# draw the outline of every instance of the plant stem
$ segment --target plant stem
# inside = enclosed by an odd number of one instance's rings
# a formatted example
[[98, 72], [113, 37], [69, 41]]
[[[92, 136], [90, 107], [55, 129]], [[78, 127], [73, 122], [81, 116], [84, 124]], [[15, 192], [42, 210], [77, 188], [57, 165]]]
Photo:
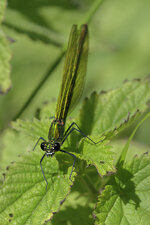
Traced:
[[[62, 51], [60, 55], [53, 64], [48, 70], [42, 80], [33, 91], [29, 98], [24, 104], [20, 110], [17, 114], [17, 115], [14, 116], [13, 120], [15, 120], [22, 115], [22, 114], [26, 109], [32, 101], [36, 95], [37, 93], [47, 80], [48, 78], [52, 73], [59, 63], [63, 57], [66, 51], [66, 47], [65, 45], [62, 49]], [[89, 24], [93, 16], [103, 2], [105, 0], [96, 0], [91, 8], [87, 13], [87, 14], [81, 24]]]
[[43, 78], [37, 86], [33, 91], [29, 98], [24, 104], [20, 110], [17, 114], [13, 119], [14, 120], [15, 120], [22, 115], [22, 114], [26, 109], [32, 101], [35, 96], [37, 93], [42, 87], [52, 73], [60, 62], [63, 57], [65, 53], [65, 52], [64, 48], [61, 53], [57, 59], [55, 61], [50, 67]]
[[87, 13], [87, 16], [86, 14], [84, 21], [83, 19], [81, 24], [89, 24], [91, 22], [92, 18], [93, 17], [95, 13], [99, 8], [103, 2], [105, 0], [96, 0], [91, 8]]
[[122, 151], [121, 155], [118, 160], [116, 165], [118, 168], [121, 163], [122, 165], [125, 160], [129, 147], [130, 143], [132, 140], [136, 132], [139, 127], [140, 125], [141, 127], [141, 125], [144, 121], [150, 117], [150, 113], [147, 113], [145, 117], [140, 121], [133, 131], [124, 147]]

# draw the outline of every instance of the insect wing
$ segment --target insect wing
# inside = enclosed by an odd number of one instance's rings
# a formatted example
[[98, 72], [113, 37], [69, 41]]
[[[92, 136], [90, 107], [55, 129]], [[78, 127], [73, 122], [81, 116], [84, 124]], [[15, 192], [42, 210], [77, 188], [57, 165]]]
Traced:
[[82, 25], [78, 30], [77, 25], [73, 25], [70, 35], [67, 51], [65, 59], [64, 69], [61, 87], [60, 92], [57, 103], [56, 110], [55, 118], [59, 120], [65, 120], [69, 111], [74, 107], [82, 93], [85, 79], [87, 62], [88, 54], [88, 29], [87, 25]]

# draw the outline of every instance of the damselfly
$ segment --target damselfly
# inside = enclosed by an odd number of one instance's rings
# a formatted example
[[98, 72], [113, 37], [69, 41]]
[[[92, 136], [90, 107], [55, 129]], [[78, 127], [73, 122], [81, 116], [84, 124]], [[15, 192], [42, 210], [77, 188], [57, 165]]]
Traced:
[[41, 149], [45, 152], [43, 156], [40, 161], [40, 164], [43, 175], [46, 182], [46, 189], [48, 184], [48, 183], [43, 170], [42, 166], [42, 162], [45, 156], [52, 156], [58, 151], [68, 154], [74, 158], [72, 169], [70, 175], [70, 181], [71, 177], [73, 171], [76, 159], [75, 155], [60, 148], [61, 147], [69, 135], [74, 131], [80, 132], [84, 137], [86, 137], [95, 144], [97, 144], [83, 133], [81, 131], [76, 123], [74, 121], [65, 132], [65, 124], [68, 113], [72, 108], [79, 98], [82, 92], [85, 78], [86, 72], [88, 53], [88, 26], [84, 24], [78, 29], [77, 25], [73, 25], [71, 31], [68, 45], [65, 59], [64, 70], [63, 74], [61, 87], [57, 103], [55, 117], [51, 124], [48, 135], [48, 141], [41, 137], [38, 140], [34, 148], [34, 150], [40, 140], [44, 140], [41, 144]]

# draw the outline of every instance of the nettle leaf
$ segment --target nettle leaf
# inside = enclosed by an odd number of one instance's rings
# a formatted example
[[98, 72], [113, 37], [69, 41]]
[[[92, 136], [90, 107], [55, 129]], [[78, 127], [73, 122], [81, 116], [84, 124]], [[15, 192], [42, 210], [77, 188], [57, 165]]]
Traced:
[[73, 183], [69, 180], [69, 176], [71, 171], [72, 165], [68, 156], [66, 156], [66, 160], [67, 164], [62, 162], [61, 158], [58, 152], [59, 161], [54, 157], [49, 159], [45, 159], [43, 163], [43, 170], [48, 182], [48, 187], [46, 192], [46, 184], [42, 174], [39, 162], [42, 156], [42, 154], [35, 153], [31, 153], [26, 155], [12, 166], [11, 166], [6, 174], [5, 182], [3, 186], [0, 190], [0, 220], [3, 225], [10, 224], [42, 224], [53, 216], [53, 214], [59, 210], [60, 206], [65, 199], [70, 190], [70, 185]]
[[[80, 158], [86, 160], [88, 164], [94, 165], [97, 169], [99, 174], [104, 175], [110, 172], [115, 172], [116, 170], [114, 166], [114, 154], [112, 148], [105, 143], [104, 140], [108, 140], [114, 136], [120, 131], [128, 126], [144, 112], [148, 106], [147, 103], [150, 98], [149, 85], [149, 79], [148, 78], [141, 80], [136, 80], [129, 82], [125, 83], [122, 87], [107, 93], [102, 93], [99, 95], [94, 92], [89, 99], [85, 100], [82, 108], [80, 114], [80, 118], [77, 123], [83, 132], [96, 142], [103, 140], [99, 144], [93, 145], [91, 141], [82, 142], [80, 146]], [[76, 139], [72, 137], [70, 142], [70, 146], [71, 150], [73, 145], [76, 147], [76, 143], [78, 143], [78, 136]], [[76, 152], [76, 149], [72, 150]]]
[[[108, 172], [114, 173], [116, 170], [114, 166], [114, 162], [115, 154], [112, 150], [112, 147], [108, 145], [107, 146], [108, 142], [106, 141], [99, 143], [101, 144], [95, 145], [91, 142], [86, 140], [87, 139], [82, 139], [81, 142], [78, 142], [77, 136], [73, 134], [67, 139], [68, 144], [67, 151], [70, 151], [74, 154], [79, 158], [83, 160], [85, 160], [88, 165], [94, 165], [101, 176], [108, 174]], [[91, 137], [94, 139], [94, 136]], [[73, 137], [74, 135], [74, 139], [73, 141]]]
[[[22, 224], [43, 224], [43, 222], [51, 218], [55, 212], [57, 212], [65, 199], [71, 188], [72, 183], [69, 178], [71, 171], [73, 163], [73, 158], [67, 155], [58, 152], [53, 158], [49, 158], [45, 157], [42, 163], [43, 170], [45, 175], [48, 182], [48, 187], [46, 192], [46, 183], [43, 176], [40, 165], [40, 161], [44, 153], [40, 150], [38, 145], [34, 152], [31, 152], [18, 159], [16, 156], [16, 162], [13, 166], [7, 167], [8, 170], [5, 177], [6, 177], [0, 193], [0, 204], [2, 208], [0, 206], [0, 220], [5, 224], [12, 222], [13, 223]], [[36, 142], [40, 136], [47, 137], [48, 131], [48, 127], [45, 126], [51, 121], [49, 119], [41, 120], [41, 121], [34, 118], [32, 122], [28, 120], [25, 121], [17, 120], [17, 122], [12, 122], [12, 126], [21, 133], [27, 136], [31, 137], [32, 142], [25, 138], [21, 142], [23, 146], [26, 139], [30, 144], [33, 144], [33, 139]], [[17, 142], [18, 133], [16, 133], [16, 140], [15, 137], [15, 133], [13, 136], [14, 144], [18, 143]], [[73, 173], [71, 177], [72, 181], [74, 180], [75, 173]], [[25, 209], [25, 205], [30, 205], [26, 210]], [[6, 204], [1, 204], [4, 200]], [[5, 146], [9, 149], [9, 146]], [[19, 145], [21, 149], [21, 144]], [[22, 206], [22, 201], [24, 203]], [[34, 211], [34, 216], [32, 215]]]
[[126, 165], [123, 167], [118, 168], [117, 174], [113, 178], [111, 184], [106, 186], [105, 189], [99, 197], [99, 200], [96, 208], [94, 212], [96, 219], [96, 224], [106, 225], [131, 225], [135, 224], [140, 225], [145, 225], [149, 224], [150, 213], [150, 209], [149, 205], [150, 199], [150, 158], [149, 154], [144, 154], [140, 157], [135, 157], [132, 162], [130, 166]]
[[88, 164], [91, 164], [95, 166], [99, 174], [103, 176], [104, 175], [105, 175], [109, 172], [115, 172], [116, 170], [114, 166], [114, 162], [115, 154], [112, 150], [112, 147], [108, 145], [104, 145], [107, 143], [105, 142], [104, 142], [100, 144], [95, 146], [96, 145], [91, 145], [90, 143], [84, 142], [82, 148], [83, 146], [82, 152], [83, 150], [81, 158], [87, 161]]
[[39, 137], [42, 137], [47, 140], [48, 136], [48, 132], [50, 127], [50, 125], [53, 119], [54, 115], [54, 110], [56, 107], [56, 103], [54, 102], [52, 102], [48, 104], [43, 104], [42, 108], [39, 112], [39, 115], [38, 115], [41, 119], [39, 120], [35, 118], [32, 119], [34, 120], [22, 120], [18, 119], [17, 121], [11, 123], [12, 128], [18, 131], [23, 133], [28, 136], [32, 138], [30, 139], [37, 141]]
[[11, 125], [15, 130], [20, 131], [27, 135], [28, 137], [29, 135], [32, 139], [33, 140], [37, 141], [39, 137], [44, 137], [42, 138], [47, 139], [48, 135], [49, 128], [50, 126], [51, 121], [52, 120], [48, 119], [39, 120], [35, 118], [32, 120], [22, 120], [18, 119], [16, 122], [12, 122]]
[[4, 131], [2, 136], [1, 139], [1, 146], [0, 163], [0, 170], [4, 170], [6, 166], [8, 166], [12, 161], [16, 161], [17, 157], [21, 155], [27, 151], [25, 150], [29, 150], [30, 144], [30, 139], [25, 136], [22, 132], [17, 132], [14, 130], [10, 128]]
[[101, 137], [110, 138], [116, 135], [120, 131], [128, 126], [144, 112], [148, 106], [147, 102], [150, 100], [150, 92], [149, 90], [150, 86], [150, 82], [149, 77], [141, 80], [135, 80], [128, 82], [124, 83], [120, 88], [113, 90], [109, 92], [102, 92], [101, 94], [93, 93], [90, 98], [85, 100], [80, 114], [80, 125], [81, 129], [87, 134], [97, 134], [99, 139], [101, 135]]
[[[11, 87], [11, 82], [9, 77], [10, 73], [10, 68], [9, 61], [11, 56], [9, 47], [8, 46], [8, 41], [7, 41], [5, 36], [2, 30], [2, 28], [0, 25], [0, 89], [0, 93], [6, 93]], [[1, 0], [0, 9], [0, 24], [1, 25], [3, 18], [5, 7], [6, 6], [6, 2], [5, 0]]]
[[[7, 172], [5, 181], [1, 191], [1, 201], [7, 202], [7, 205], [3, 204], [1, 209], [2, 213], [0, 217], [4, 220], [4, 224], [11, 220], [17, 223], [32, 224], [42, 223], [52, 217], [53, 213], [59, 210], [60, 205], [70, 191], [70, 185], [72, 184], [69, 178], [73, 163], [73, 157], [67, 155], [62, 153], [56, 153], [54, 157], [49, 159], [46, 157], [42, 163], [45, 175], [49, 185], [47, 193], [45, 190], [46, 183], [43, 177], [39, 162], [43, 154], [38, 145], [34, 152], [28, 153], [28, 155], [23, 156], [21, 160], [11, 167], [10, 171]], [[66, 128], [74, 121], [81, 126], [81, 130], [94, 141], [104, 140], [97, 145], [92, 144], [89, 139], [85, 139], [79, 132], [73, 132], [69, 135], [62, 148], [77, 156], [77, 160], [75, 166], [75, 171], [79, 171], [82, 173], [82, 167], [80, 171], [80, 161], [86, 161], [87, 164], [93, 164], [98, 170], [99, 174], [104, 175], [109, 173], [115, 172], [115, 168], [113, 164], [114, 154], [111, 147], [106, 144], [108, 144], [107, 135], [104, 136], [105, 140], [98, 138], [104, 133], [115, 135], [115, 128], [119, 129], [135, 119], [134, 116], [137, 110], [137, 109], [142, 113], [148, 105], [146, 104], [150, 97], [148, 78], [141, 81], [134, 81], [126, 83], [120, 88], [103, 95], [98, 95], [95, 93], [85, 102], [80, 114], [79, 119], [67, 121]], [[48, 132], [51, 121], [47, 116], [47, 109], [44, 114], [40, 113], [44, 118], [40, 120], [34, 119], [32, 121], [26, 120], [27, 121], [18, 120], [12, 123], [13, 128], [31, 137], [36, 142], [40, 136], [47, 140]], [[31, 209], [25, 208], [24, 210], [24, 206], [19, 206], [22, 201], [26, 201], [24, 205], [28, 205], [31, 198], [32, 195]], [[9, 219], [9, 215], [15, 215]], [[11, 193], [11, 198], [7, 193]], [[38, 204], [38, 208], [34, 206]], [[15, 211], [17, 207], [19, 210]]]
[[[62, 225], [71, 224], [69, 225], [75, 224], [82, 225], [93, 224], [93, 220], [92, 217], [89, 218], [89, 215], [91, 215], [94, 205], [94, 203], [91, 203], [91, 199], [92, 198], [88, 199], [88, 195], [84, 195], [76, 191], [72, 192], [71, 192], [67, 198], [67, 200], [63, 205], [60, 212], [54, 217], [53, 217], [52, 221], [50, 221], [45, 225], [53, 225], [53, 224], [58, 225]], [[63, 217], [63, 221], [62, 219]]]
[[[96, 142], [100, 140], [106, 139], [114, 136], [120, 130], [131, 124], [147, 107], [147, 103], [150, 98], [149, 85], [149, 79], [147, 78], [142, 80], [136, 80], [129, 82], [125, 83], [122, 87], [104, 94], [99, 94], [93, 93], [90, 98], [85, 100], [79, 117], [76, 121], [80, 128], [86, 135], [90, 135], [90, 138]], [[110, 146], [106, 145], [104, 141], [96, 145], [89, 141], [82, 141], [79, 146], [79, 140], [83, 137], [82, 135], [78, 136], [77, 132], [73, 132], [62, 147], [67, 147], [67, 151], [72, 152], [77, 155], [81, 159], [86, 160], [87, 164], [94, 164], [98, 171], [100, 175], [104, 175], [110, 172], [115, 172], [116, 170], [113, 164], [114, 158], [114, 154]], [[49, 120], [40, 120], [34, 119], [32, 122], [28, 121], [22, 121], [18, 120], [17, 123], [13, 123], [13, 125], [16, 129], [36, 138], [42, 137], [47, 140], [47, 136], [49, 128], [50, 122]], [[66, 129], [71, 123], [72, 121], [66, 125]], [[47, 112], [47, 105], [45, 111], [43, 112]], [[46, 115], [47, 113], [40, 115]], [[102, 135], [102, 138], [99, 137]]]

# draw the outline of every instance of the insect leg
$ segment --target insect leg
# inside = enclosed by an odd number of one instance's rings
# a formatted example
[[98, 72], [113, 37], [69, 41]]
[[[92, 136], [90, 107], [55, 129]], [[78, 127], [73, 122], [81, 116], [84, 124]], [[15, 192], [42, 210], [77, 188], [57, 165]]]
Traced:
[[45, 143], [46, 141], [44, 138], [40, 137], [36, 143], [33, 149], [33, 151], [34, 151], [36, 147], [40, 140], [43, 140]]
[[71, 155], [73, 158], [74, 156], [74, 160], [71, 172], [69, 178], [72, 182], [71, 178], [73, 170], [75, 165], [76, 157], [75, 155], [64, 150], [60, 150], [62, 149], [58, 150], [60, 151], [67, 154]]
[[46, 152], [42, 157], [40, 161], [40, 165], [44, 179], [46, 183], [46, 191], [47, 189], [48, 183], [43, 170], [42, 163], [43, 160], [46, 154]]
[[64, 136], [65, 137], [70, 129], [71, 129], [72, 126], [75, 125], [79, 128], [77, 124], [74, 122], [68, 127], [68, 128], [65, 133]]
[[[93, 144], [97, 144], [105, 140], [101, 140], [97, 142], [95, 142], [81, 131], [79, 129], [75, 128], [71, 128], [71, 129], [66, 135], [65, 137], [64, 135], [64, 138], [61, 144], [62, 145], [69, 135], [75, 130], [81, 134], [81, 135], [90, 140]], [[74, 124], [76, 125], [75, 122]], [[77, 125], [77, 127], [78, 127], [78, 126]]]

